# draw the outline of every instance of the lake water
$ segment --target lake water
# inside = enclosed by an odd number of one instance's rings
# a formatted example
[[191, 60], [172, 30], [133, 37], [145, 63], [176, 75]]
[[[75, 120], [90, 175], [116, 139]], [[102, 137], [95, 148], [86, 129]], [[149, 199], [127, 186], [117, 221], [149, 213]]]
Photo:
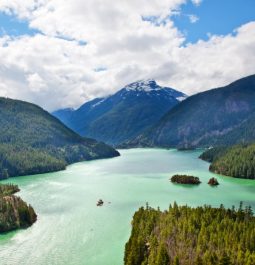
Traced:
[[[219, 187], [211, 187], [206, 183], [214, 174], [208, 172], [209, 164], [198, 159], [200, 151], [193, 151], [181, 152], [174, 150], [150, 149], [121, 150], [121, 157], [95, 161], [78, 163], [70, 166], [64, 171], [34, 176], [19, 177], [7, 180], [19, 185], [21, 189], [20, 196], [33, 206], [38, 215], [38, 221], [30, 228], [0, 235], [0, 265], [123, 265], [124, 246], [129, 237], [133, 213], [147, 202], [152, 206], [167, 209], [170, 203], [186, 204], [193, 206], [208, 204], [218, 206], [222, 203], [226, 206], [230, 207], [234, 205], [238, 206], [240, 201], [255, 208], [255, 181], [236, 179], [227, 177], [217, 176], [220, 183]], [[169, 177], [176, 173], [183, 173], [198, 176], [203, 183], [198, 186], [190, 186], [176, 185], [169, 182]], [[96, 202], [101, 198], [105, 203], [103, 207], [97, 207]]]

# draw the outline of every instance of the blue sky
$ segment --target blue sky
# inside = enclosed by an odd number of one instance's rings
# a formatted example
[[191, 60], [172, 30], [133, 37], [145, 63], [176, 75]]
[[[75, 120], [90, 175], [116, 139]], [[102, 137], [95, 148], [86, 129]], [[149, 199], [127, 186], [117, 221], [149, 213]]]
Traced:
[[[177, 27], [183, 32], [184, 32], [188, 42], [194, 43], [199, 39], [208, 40], [208, 34], [219, 35], [225, 35], [231, 33], [235, 29], [244, 24], [255, 20], [255, 0], [205, 0], [198, 6], [196, 6], [190, 2], [181, 6], [181, 14], [173, 17], [174, 22]], [[188, 15], [191, 14], [196, 15], [199, 20], [195, 23], [190, 23]]]
[[29, 28], [28, 22], [24, 20], [21, 20], [17, 18], [14, 16], [8, 15], [2, 12], [0, 12], [0, 36], [7, 35], [13, 36], [26, 35], [24, 34], [34, 35], [37, 31], [34, 29]]

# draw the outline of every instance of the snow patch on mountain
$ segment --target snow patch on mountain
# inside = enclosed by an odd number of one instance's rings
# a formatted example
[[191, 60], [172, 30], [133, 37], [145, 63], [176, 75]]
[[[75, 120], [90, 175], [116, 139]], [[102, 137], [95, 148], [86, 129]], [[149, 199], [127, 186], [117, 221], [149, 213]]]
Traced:
[[143, 91], [147, 92], [160, 90], [162, 88], [156, 84], [155, 80], [151, 79], [147, 79], [149, 80], [141, 80], [130, 84], [125, 87], [124, 89], [128, 91]]
[[180, 96], [182, 97], [177, 97], [176, 99], [181, 102], [182, 101], [188, 98], [186, 97], [188, 96]]
[[101, 98], [101, 100], [91, 106], [91, 108], [94, 108], [102, 103], [107, 99], [105, 98]]
[[174, 89], [167, 87], [162, 87], [157, 84], [155, 80], [151, 79], [147, 79], [149, 80], [142, 80], [135, 82], [132, 83], [124, 87], [121, 91], [124, 92], [123, 96], [127, 94], [125, 93], [132, 92], [136, 92], [136, 95], [142, 95], [141, 92], [145, 92], [147, 95], [152, 96], [163, 96], [165, 95], [167, 97], [176, 98], [179, 102], [182, 101], [187, 98], [187, 95]]

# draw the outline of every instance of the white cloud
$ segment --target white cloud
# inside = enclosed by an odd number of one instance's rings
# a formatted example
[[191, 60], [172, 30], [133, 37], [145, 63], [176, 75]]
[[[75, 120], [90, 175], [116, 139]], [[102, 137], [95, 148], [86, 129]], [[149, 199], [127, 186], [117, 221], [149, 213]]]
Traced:
[[[164, 84], [169, 82], [189, 94], [193, 94], [208, 89], [225, 85], [244, 76], [255, 74], [255, 55], [254, 51], [255, 47], [255, 35], [251, 33], [255, 31], [255, 21], [242, 26], [235, 31], [235, 35], [230, 34], [226, 36], [211, 36], [209, 41], [200, 41], [185, 48], [179, 48], [175, 54], [175, 58], [171, 60], [171, 65], [163, 65], [157, 70], [157, 74], [160, 76], [161, 80], [165, 79]], [[165, 71], [165, 73], [163, 69], [169, 69]]]
[[40, 92], [45, 91], [46, 88], [47, 90], [47, 85], [43, 79], [42, 79], [38, 73], [32, 73], [27, 76], [27, 80], [28, 84], [29, 87], [32, 92]]
[[192, 0], [193, 4], [197, 6], [199, 6], [202, 2], [204, 0]]
[[189, 15], [188, 16], [188, 17], [191, 23], [195, 23], [198, 22], [199, 18], [199, 17], [193, 14]]
[[[184, 36], [180, 33], [171, 20], [171, 16], [185, 0], [131, 0], [127, 1], [101, 0], [50, 0], [11, 0], [0, 0], [0, 10], [17, 15], [20, 19], [26, 19], [30, 26], [43, 32], [34, 36], [6, 37], [0, 38], [0, 95], [31, 101], [51, 110], [62, 107], [77, 107], [85, 101], [98, 96], [102, 96], [115, 92], [127, 83], [144, 78], [154, 78], [160, 83], [178, 88], [189, 94], [227, 83], [246, 75], [254, 73], [255, 65], [254, 51], [255, 47], [255, 21], [238, 28], [235, 35], [219, 36], [210, 36], [209, 41], [203, 41], [183, 47]], [[149, 20], [145, 21], [141, 17], [156, 18], [157, 24]], [[88, 45], [79, 45], [82, 40]], [[202, 1], [191, 1], [196, 5]], [[105, 71], [95, 71], [101, 68]]]

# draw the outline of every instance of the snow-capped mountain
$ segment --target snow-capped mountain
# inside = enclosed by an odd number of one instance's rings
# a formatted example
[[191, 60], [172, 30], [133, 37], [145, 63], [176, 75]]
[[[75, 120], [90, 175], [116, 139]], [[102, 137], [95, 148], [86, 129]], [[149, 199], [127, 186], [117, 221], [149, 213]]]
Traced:
[[147, 80], [143, 80], [132, 83], [126, 86], [124, 89], [128, 91], [142, 91], [149, 92], [154, 90], [160, 90], [165, 89], [157, 85], [157, 84], [154, 79], [149, 79]]
[[76, 110], [63, 110], [59, 110], [53, 113], [53, 114], [74, 130], [84, 136], [93, 138], [110, 144], [117, 145], [138, 135], [143, 131], [157, 123], [160, 119], [165, 114], [172, 108], [187, 97], [185, 94], [174, 89], [166, 87], [162, 87], [157, 84], [155, 80], [144, 80], [132, 83], [126, 86], [114, 94], [104, 98], [98, 98], [86, 103]]

